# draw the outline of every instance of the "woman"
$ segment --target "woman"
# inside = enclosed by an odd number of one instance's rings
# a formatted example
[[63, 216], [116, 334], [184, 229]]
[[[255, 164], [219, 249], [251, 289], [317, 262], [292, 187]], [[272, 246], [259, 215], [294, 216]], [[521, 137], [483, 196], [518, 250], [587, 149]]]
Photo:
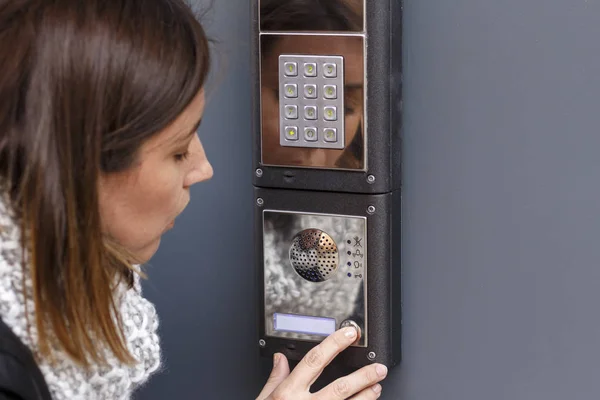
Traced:
[[[148, 261], [157, 250], [161, 237], [189, 202], [189, 186], [211, 178], [212, 170], [196, 132], [204, 110], [204, 86], [209, 66], [209, 50], [204, 31], [182, 0], [0, 0], [0, 237], [0, 399], [126, 399], [160, 367], [160, 352], [155, 309], [140, 293], [138, 265]], [[356, 339], [355, 331], [338, 331], [313, 350], [291, 374], [285, 357], [278, 354], [272, 374], [259, 399], [310, 399], [309, 385], [332, 358]], [[328, 386], [313, 397], [323, 399], [353, 398], [364, 399], [377, 398], [381, 388], [375, 384], [383, 378], [374, 364]]]

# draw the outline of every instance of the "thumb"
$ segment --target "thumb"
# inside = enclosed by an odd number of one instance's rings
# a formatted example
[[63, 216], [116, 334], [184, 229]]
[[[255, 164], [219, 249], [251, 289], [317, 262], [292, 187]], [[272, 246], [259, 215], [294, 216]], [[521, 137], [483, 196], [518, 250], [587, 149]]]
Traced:
[[267, 399], [276, 388], [287, 378], [290, 373], [289, 364], [287, 359], [284, 355], [280, 353], [276, 353], [274, 356], [274, 363], [272, 371], [265, 386], [257, 398], [257, 400], [263, 400]]

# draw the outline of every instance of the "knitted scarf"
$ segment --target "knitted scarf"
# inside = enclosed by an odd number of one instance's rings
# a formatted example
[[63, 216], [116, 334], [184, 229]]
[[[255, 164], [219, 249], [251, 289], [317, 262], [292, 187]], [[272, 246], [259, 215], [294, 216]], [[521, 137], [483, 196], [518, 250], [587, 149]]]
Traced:
[[123, 400], [130, 399], [133, 391], [148, 380], [150, 375], [158, 370], [160, 363], [160, 348], [157, 334], [158, 320], [154, 306], [142, 297], [139, 279], [136, 274], [134, 289], [127, 289], [124, 285], [118, 288], [115, 294], [115, 300], [122, 319], [127, 348], [139, 362], [132, 367], [123, 365], [113, 356], [108, 358], [108, 367], [94, 366], [90, 369], [83, 369], [62, 353], [56, 353], [57, 363], [52, 365], [40, 355], [35, 324], [28, 329], [27, 320], [35, 322], [35, 314], [32, 291], [32, 280], [28, 273], [23, 278], [22, 255], [20, 244], [20, 231], [10, 210], [6, 197], [0, 196], [0, 317], [32, 352], [47, 383], [54, 400]]

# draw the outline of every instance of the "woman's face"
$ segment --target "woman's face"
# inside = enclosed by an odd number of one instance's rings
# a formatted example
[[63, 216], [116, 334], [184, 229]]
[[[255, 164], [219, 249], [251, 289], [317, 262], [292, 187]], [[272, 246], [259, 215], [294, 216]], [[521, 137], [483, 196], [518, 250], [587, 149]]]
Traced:
[[262, 102], [262, 144], [263, 160], [264, 164], [325, 167], [333, 167], [345, 151], [291, 147], [284, 147], [280, 145], [279, 131], [279, 85], [278, 60], [280, 54], [285, 54], [292, 49], [295, 54], [328, 54], [334, 45], [336, 54], [343, 54], [345, 59], [345, 142], [347, 146], [351, 143], [361, 126], [363, 110], [363, 52], [361, 39], [352, 37], [348, 38], [340, 37], [336, 38], [333, 44], [330, 39], [326, 40], [316, 40], [312, 37], [288, 36], [275, 43], [263, 60], [262, 73], [262, 88], [261, 92]]
[[174, 225], [174, 220], [184, 209], [190, 201], [190, 188], [193, 184], [210, 179], [213, 174], [213, 169], [206, 156], [202, 145], [196, 132], [204, 111], [205, 101], [203, 89], [172, 124], [143, 144], [136, 161], [127, 171], [108, 174], [100, 178], [100, 209], [103, 231], [136, 256], [139, 262], [147, 262], [158, 249], [162, 235]]

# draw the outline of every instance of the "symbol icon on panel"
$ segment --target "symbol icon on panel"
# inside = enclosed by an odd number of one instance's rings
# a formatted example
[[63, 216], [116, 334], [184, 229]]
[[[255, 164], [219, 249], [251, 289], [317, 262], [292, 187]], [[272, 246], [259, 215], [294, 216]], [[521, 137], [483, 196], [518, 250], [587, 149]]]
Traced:
[[353, 257], [358, 257], [363, 258], [364, 255], [361, 253], [359, 249], [358, 248], [354, 254], [353, 255], [352, 253]]

